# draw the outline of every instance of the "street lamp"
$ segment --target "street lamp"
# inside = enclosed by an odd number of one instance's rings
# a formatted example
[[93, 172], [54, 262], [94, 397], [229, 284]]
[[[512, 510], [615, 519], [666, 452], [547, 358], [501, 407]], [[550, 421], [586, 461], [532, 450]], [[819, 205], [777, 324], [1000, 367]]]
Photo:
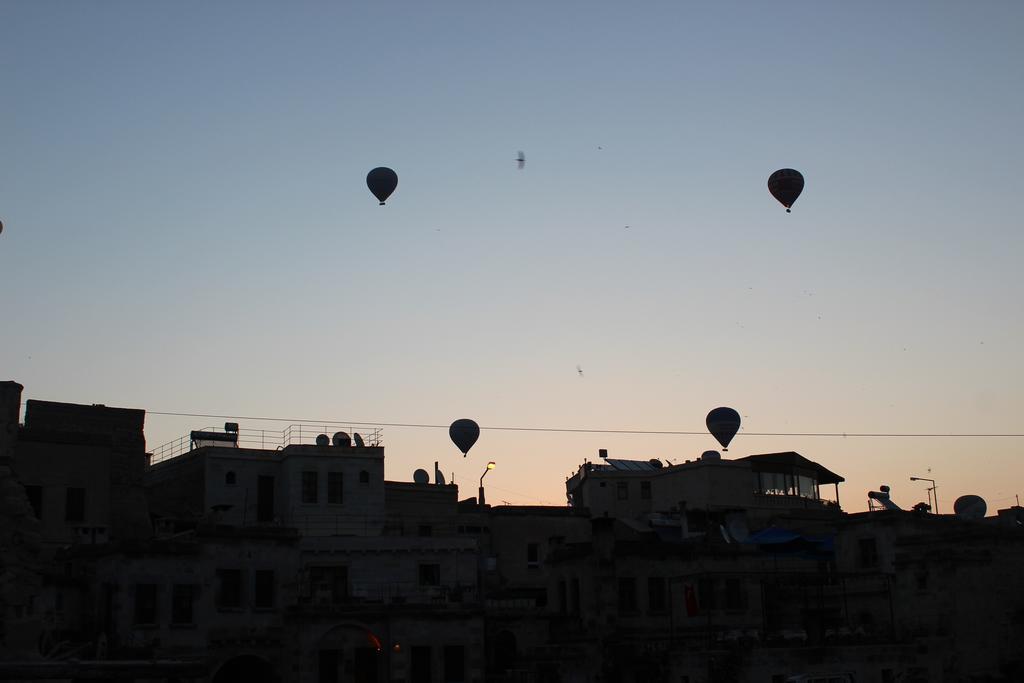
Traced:
[[928, 489], [929, 495], [929, 500], [931, 501], [934, 495], [934, 508], [935, 514], [939, 514], [939, 511], [937, 499], [937, 488], [935, 480], [933, 479], [917, 477], [912, 476], [909, 481], [926, 481], [931, 483], [933, 485]]
[[482, 507], [485, 503], [484, 491], [483, 484], [483, 480], [487, 473], [491, 470], [495, 468], [496, 463], [492, 461], [487, 463], [486, 468], [480, 478], [478, 497], [479, 505]]

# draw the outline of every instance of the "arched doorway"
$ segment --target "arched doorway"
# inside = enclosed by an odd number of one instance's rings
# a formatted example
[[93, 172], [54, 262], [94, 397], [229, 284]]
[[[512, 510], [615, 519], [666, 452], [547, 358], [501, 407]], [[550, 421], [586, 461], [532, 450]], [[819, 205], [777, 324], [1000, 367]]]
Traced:
[[240, 655], [228, 660], [221, 665], [212, 679], [212, 683], [234, 683], [242, 681], [246, 683], [274, 683], [276, 679], [273, 673], [273, 667], [266, 659], [253, 655]]
[[386, 663], [381, 641], [367, 625], [352, 622], [337, 625], [325, 632], [318, 642], [316, 654], [318, 683], [376, 683], [385, 680]]

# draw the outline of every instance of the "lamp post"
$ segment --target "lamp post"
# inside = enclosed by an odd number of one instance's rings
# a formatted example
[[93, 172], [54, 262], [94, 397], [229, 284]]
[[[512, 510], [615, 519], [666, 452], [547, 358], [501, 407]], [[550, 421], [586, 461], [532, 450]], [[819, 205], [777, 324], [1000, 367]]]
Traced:
[[496, 462], [491, 461], [487, 463], [486, 468], [480, 478], [478, 496], [479, 505], [482, 507], [485, 504], [485, 500], [483, 484], [483, 480], [487, 473], [491, 470], [495, 468]]
[[930, 493], [930, 500], [934, 495], [934, 508], [935, 514], [939, 514], [939, 510], [937, 498], [937, 487], [934, 479], [924, 478], [912, 476], [909, 480], [914, 481], [926, 481], [931, 483], [932, 485], [930, 489], [928, 489]]

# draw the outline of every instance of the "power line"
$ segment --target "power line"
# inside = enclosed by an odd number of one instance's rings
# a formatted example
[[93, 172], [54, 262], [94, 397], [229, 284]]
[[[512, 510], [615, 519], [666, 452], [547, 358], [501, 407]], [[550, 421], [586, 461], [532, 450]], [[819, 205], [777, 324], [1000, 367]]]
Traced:
[[[1024, 438], [1024, 433], [894, 433], [872, 432], [757, 432], [741, 431], [744, 436], [780, 437], [878, 438]], [[265, 421], [327, 425], [352, 425], [407, 428], [447, 429], [449, 425], [441, 424], [376, 422], [345, 420], [329, 420], [217, 414], [209, 414], [146, 410], [148, 415]], [[708, 436], [708, 431], [618, 429], [564, 428], [513, 426], [481, 426], [481, 429], [501, 431], [568, 433], [619, 434], [685, 436]]]

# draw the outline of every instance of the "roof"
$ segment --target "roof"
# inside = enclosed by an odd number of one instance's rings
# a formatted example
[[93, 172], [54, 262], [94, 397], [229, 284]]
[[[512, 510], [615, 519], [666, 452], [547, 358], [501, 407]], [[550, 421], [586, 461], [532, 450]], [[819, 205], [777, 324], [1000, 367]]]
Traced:
[[790, 451], [776, 453], [752, 455], [737, 459], [747, 461], [757, 469], [763, 469], [769, 472], [771, 467], [776, 466], [794, 467], [814, 470], [819, 484], [831, 484], [845, 482], [844, 478], [819, 464], [806, 458], [795, 452]]

